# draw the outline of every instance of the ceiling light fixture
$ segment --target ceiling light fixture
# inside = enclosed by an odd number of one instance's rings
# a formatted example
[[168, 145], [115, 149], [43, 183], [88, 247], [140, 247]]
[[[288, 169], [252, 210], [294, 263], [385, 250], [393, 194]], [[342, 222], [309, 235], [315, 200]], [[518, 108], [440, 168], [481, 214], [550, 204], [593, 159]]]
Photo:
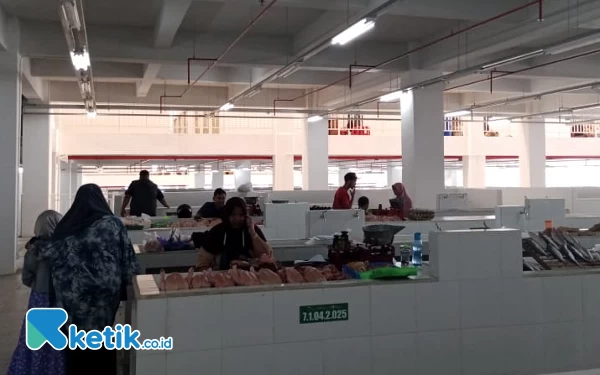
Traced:
[[447, 118], [459, 117], [469, 115], [471, 114], [471, 111], [467, 110], [462, 110], [458, 111], [450, 112], [444, 114], [444, 117]]
[[228, 103], [225, 104], [220, 107], [220, 111], [227, 111], [233, 108], [234, 108], [234, 106], [233, 104], [228, 102]]
[[324, 119], [323, 118], [322, 116], [314, 115], [316, 116], [312, 116], [307, 119], [307, 121], [313, 123], [311, 122], [316, 122]]
[[488, 123], [496, 125], [507, 125], [512, 123], [512, 120], [506, 117], [491, 117], [488, 121]]
[[263, 90], [259, 87], [257, 87], [248, 92], [243, 95], [244, 98], [250, 98], [260, 93]]
[[403, 91], [399, 90], [382, 96], [380, 97], [380, 101], [383, 102], [392, 102], [397, 100], [400, 99], [401, 95], [402, 95]]
[[72, 51], [70, 54], [72, 63], [75, 69], [79, 71], [80, 70], [87, 70], [90, 66], [90, 57], [88, 53], [84, 50], [82, 51], [84, 52], [76, 52]]
[[62, 18], [66, 21], [67, 25], [70, 29], [81, 30], [81, 24], [77, 10], [76, 5], [74, 1], [64, 1], [61, 5]]
[[372, 29], [375, 25], [374, 19], [364, 18], [337, 35], [332, 40], [331, 44], [341, 46], [346, 44]]
[[544, 49], [541, 49], [534, 51], [507, 58], [498, 61], [483, 65], [480, 70], [487, 70], [505, 65], [516, 62], [528, 59], [534, 57], [539, 56], [544, 54]]
[[89, 110], [91, 111], [87, 111], [87, 117], [90, 118], [95, 118], [97, 114], [98, 113], [94, 110]]
[[286, 78], [293, 74], [299, 70], [300, 70], [300, 65], [299, 63], [295, 63], [285, 68], [279, 73], [278, 72], [277, 78]]
[[574, 39], [570, 41], [565, 42], [553, 47], [549, 47], [545, 49], [546, 54], [550, 55], [554, 55], [559, 54], [598, 43], [600, 42], [600, 33], [594, 33], [584, 37]]

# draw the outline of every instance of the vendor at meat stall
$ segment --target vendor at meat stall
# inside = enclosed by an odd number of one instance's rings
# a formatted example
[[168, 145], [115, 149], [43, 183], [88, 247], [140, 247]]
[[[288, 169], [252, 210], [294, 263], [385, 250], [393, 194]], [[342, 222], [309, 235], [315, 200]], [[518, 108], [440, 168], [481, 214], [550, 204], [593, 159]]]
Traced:
[[357, 180], [357, 175], [352, 172], [348, 172], [344, 177], [345, 184], [338, 189], [335, 194], [332, 209], [351, 209], [353, 204], [355, 192], [355, 188]]
[[170, 208], [166, 201], [162, 191], [150, 179], [148, 170], [142, 170], [139, 175], [139, 179], [132, 182], [126, 192], [121, 209], [121, 216], [126, 217], [126, 208], [131, 201], [130, 216], [140, 216], [144, 214], [151, 216], [156, 216], [157, 206], [157, 200], [166, 208]]
[[409, 213], [413, 208], [411, 199], [408, 195], [406, 191], [405, 186], [401, 183], [395, 183], [392, 187], [393, 192], [395, 196], [395, 199], [391, 200], [392, 208], [402, 209], [404, 217], [407, 217]]
[[262, 231], [256, 226], [248, 215], [246, 202], [241, 198], [234, 197], [229, 199], [225, 205], [224, 211], [223, 222], [215, 226], [206, 234], [198, 254], [197, 269], [204, 270], [209, 268], [225, 270], [229, 269], [232, 261], [237, 260], [248, 260], [254, 258], [259, 258], [262, 254], [271, 255], [271, 249]]
[[206, 218], [222, 218], [224, 210], [226, 198], [226, 192], [221, 188], [217, 188], [214, 192], [212, 202], [206, 202], [198, 211], [195, 216], [195, 219]]

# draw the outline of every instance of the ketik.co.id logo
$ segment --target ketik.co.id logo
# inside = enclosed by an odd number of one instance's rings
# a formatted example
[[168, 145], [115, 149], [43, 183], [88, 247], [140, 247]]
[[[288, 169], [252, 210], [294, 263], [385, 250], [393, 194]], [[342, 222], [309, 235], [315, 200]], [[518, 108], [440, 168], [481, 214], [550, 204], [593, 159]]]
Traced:
[[72, 324], [68, 326], [68, 337], [61, 331], [61, 327], [66, 323], [68, 315], [65, 310], [57, 308], [35, 308], [29, 310], [26, 315], [26, 345], [32, 350], [39, 350], [47, 343], [56, 350], [64, 350], [67, 346], [71, 349], [90, 349], [95, 350], [103, 347], [110, 350], [114, 349], [159, 350], [172, 350], [172, 338], [146, 339], [143, 343], [139, 342], [140, 331], [131, 329], [128, 324], [122, 325], [118, 324], [114, 329], [108, 325], [103, 331], [94, 330], [86, 331], [78, 330], [76, 326]]

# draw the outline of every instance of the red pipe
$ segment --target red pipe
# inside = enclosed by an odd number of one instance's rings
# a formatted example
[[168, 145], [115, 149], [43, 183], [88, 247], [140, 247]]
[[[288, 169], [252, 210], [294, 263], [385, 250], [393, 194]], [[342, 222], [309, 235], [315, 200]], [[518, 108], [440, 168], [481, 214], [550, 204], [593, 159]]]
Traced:
[[211, 59], [212, 61], [206, 69], [197, 77], [193, 83], [189, 83], [186, 89], [179, 95], [170, 96], [164, 95], [160, 97], [160, 110], [162, 114], [162, 104], [164, 98], [181, 98], [210, 70], [248, 33], [254, 26], [271, 8], [278, 0], [272, 0], [268, 5], [264, 7], [258, 15], [254, 18], [251, 21], [244, 29], [238, 37], [215, 59]]
[[191, 62], [194, 61], [216, 61], [216, 59], [213, 59], [199, 58], [192, 57], [187, 59], [187, 82], [189, 86], [191, 82]]
[[69, 155], [67, 160], [142, 160], [146, 161], [157, 160], [236, 160], [270, 160], [273, 156], [259, 155]]
[[[563, 58], [553, 61], [544, 63], [521, 69], [515, 71], [503, 72], [493, 78], [496, 79], [520, 73], [555, 64], [596, 54], [600, 53], [600, 49], [594, 50], [578, 54]], [[474, 84], [488, 81], [491, 78], [487, 77], [487, 78], [477, 80], [467, 83], [447, 88], [443, 91], [448, 91], [472, 85]]]
[[[522, 5], [501, 13], [497, 15], [454, 32], [454, 31], [448, 35], [422, 45], [413, 49], [409, 50], [402, 54], [387, 60], [374, 66], [350, 75], [350, 77], [359, 75], [372, 70], [383, 67], [417, 52], [458, 35], [462, 34], [507, 16], [535, 5], [539, 5], [543, 0], [535, 0]], [[348, 79], [346, 76], [329, 84], [317, 89], [308, 92], [288, 100], [290, 101], [294, 101], [299, 99], [324, 90]]]

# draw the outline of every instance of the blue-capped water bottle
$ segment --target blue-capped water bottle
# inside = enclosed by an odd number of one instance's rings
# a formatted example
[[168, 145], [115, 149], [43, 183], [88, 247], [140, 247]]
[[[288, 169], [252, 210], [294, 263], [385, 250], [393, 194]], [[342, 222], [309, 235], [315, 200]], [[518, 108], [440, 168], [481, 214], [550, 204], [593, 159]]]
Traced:
[[415, 232], [414, 235], [413, 243], [412, 248], [412, 265], [416, 267], [420, 267], [422, 264], [422, 250], [423, 246], [422, 244], [421, 233], [419, 232]]

